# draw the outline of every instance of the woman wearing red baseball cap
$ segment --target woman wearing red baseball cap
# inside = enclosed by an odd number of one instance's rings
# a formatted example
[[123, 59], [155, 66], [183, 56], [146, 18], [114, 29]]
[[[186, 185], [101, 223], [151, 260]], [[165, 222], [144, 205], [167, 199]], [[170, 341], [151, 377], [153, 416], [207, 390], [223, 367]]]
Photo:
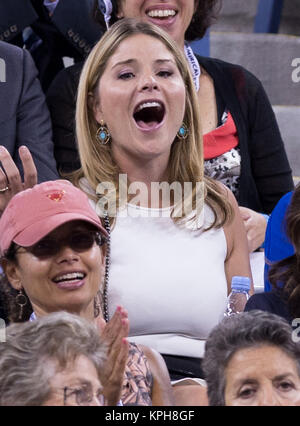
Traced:
[[11, 199], [0, 220], [0, 248], [2, 259], [2, 267], [14, 292], [7, 290], [10, 296], [6, 299], [10, 307], [10, 321], [19, 321], [34, 320], [56, 311], [67, 311], [80, 316], [88, 320], [97, 322], [108, 345], [108, 359], [103, 380], [104, 390], [110, 405], [115, 405], [121, 397], [123, 405], [171, 405], [171, 386], [167, 370], [162, 358], [147, 347], [143, 347], [148, 359], [139, 346], [128, 343], [129, 323], [127, 313], [122, 307], [118, 307], [110, 322], [106, 326], [101, 314], [101, 303], [99, 303], [99, 294], [105, 271], [106, 239], [107, 233], [85, 194], [67, 181], [60, 180], [42, 183], [17, 194]]

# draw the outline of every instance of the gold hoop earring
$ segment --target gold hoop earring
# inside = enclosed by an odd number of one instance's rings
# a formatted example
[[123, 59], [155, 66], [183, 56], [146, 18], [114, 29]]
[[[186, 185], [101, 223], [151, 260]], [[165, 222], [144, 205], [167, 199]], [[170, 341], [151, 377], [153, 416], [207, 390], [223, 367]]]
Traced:
[[96, 139], [103, 145], [107, 145], [109, 142], [111, 138], [110, 132], [109, 131], [103, 120], [100, 121], [100, 126], [97, 131], [96, 134]]
[[186, 139], [189, 133], [189, 131], [185, 123], [182, 123], [182, 124], [178, 132], [177, 133], [177, 137], [181, 140], [182, 140]]

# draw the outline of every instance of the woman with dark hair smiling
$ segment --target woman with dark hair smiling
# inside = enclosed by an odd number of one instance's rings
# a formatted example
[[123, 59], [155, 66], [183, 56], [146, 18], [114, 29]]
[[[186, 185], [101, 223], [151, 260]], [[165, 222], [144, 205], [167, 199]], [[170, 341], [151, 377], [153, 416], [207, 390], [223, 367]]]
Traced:
[[6, 285], [6, 303], [9, 308], [9, 319], [13, 322], [32, 321], [53, 312], [66, 311], [77, 315], [97, 325], [108, 350], [102, 381], [105, 395], [109, 405], [115, 405], [120, 398], [124, 405], [170, 405], [172, 400], [170, 381], [163, 359], [153, 350], [128, 343], [129, 324], [127, 311], [119, 305], [109, 322], [105, 323], [102, 313], [102, 282], [105, 276], [106, 258], [106, 243], [108, 235], [85, 194], [69, 182], [61, 180], [42, 183], [17, 194], [11, 199], [0, 220], [0, 240], [1, 264], [6, 276], [1, 285]]

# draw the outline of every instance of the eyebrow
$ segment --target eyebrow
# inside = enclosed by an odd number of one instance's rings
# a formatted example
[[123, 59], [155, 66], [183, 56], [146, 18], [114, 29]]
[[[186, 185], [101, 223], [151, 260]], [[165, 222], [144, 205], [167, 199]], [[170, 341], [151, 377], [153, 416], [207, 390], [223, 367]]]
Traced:
[[[91, 381], [87, 380], [84, 378], [79, 377], [79, 378], [76, 379], [77, 384], [72, 385], [71, 388], [73, 387], [84, 386], [90, 386], [93, 390], [93, 385]], [[100, 385], [98, 386], [97, 387], [97, 391], [100, 390], [102, 391], [103, 389], [103, 387], [101, 383], [99, 381]]]
[[[240, 387], [244, 385], [251, 385], [256, 384], [258, 383], [257, 379], [254, 379], [248, 378], [246, 379], [240, 379], [236, 384], [237, 387]], [[294, 377], [292, 373], [287, 372], [280, 375], [276, 376], [272, 379], [272, 382], [288, 378], [289, 377]]]
[[[128, 65], [133, 63], [137, 63], [139, 61], [136, 59], [131, 58], [126, 60], [118, 62], [112, 66], [112, 70], [113, 69], [118, 66], [124, 65]], [[155, 63], [170, 63], [175, 64], [175, 61], [171, 59], [158, 59], [153, 62]]]
[[238, 380], [238, 381], [235, 385], [236, 387], [240, 387], [246, 385], [254, 385], [258, 383], [259, 382], [255, 379], [247, 378], [249, 379], [242, 379]]
[[75, 378], [73, 381], [70, 381], [74, 383], [73, 384], [69, 386], [71, 387], [80, 386], [90, 386], [88, 385], [92, 386], [92, 383], [84, 378], [80, 377]]
[[[92, 382], [86, 379], [81, 379], [80, 377], [80, 381], [82, 385], [91, 385], [93, 388], [93, 386]], [[98, 379], [100, 384], [101, 385], [97, 387], [100, 389], [103, 389], [103, 387], [100, 381], [100, 379]]]
[[89, 381], [85, 379], [79, 378], [80, 384], [83, 385], [91, 385], [93, 384]]
[[290, 378], [288, 377], [293, 378], [294, 376], [294, 374], [289, 372], [285, 373], [284, 373], [278, 376], [274, 376], [276, 377], [271, 381], [276, 381], [288, 378]]

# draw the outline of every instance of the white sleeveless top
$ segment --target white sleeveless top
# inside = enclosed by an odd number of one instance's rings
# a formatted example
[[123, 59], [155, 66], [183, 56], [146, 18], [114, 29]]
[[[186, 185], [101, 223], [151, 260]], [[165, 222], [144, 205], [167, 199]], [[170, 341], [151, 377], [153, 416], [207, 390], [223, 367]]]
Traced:
[[[195, 231], [176, 225], [170, 217], [170, 208], [162, 209], [147, 209], [127, 204], [127, 214], [121, 211], [111, 234], [111, 266], [109, 276], [108, 298], [109, 302], [109, 314], [112, 315], [118, 305], [122, 305], [128, 310], [130, 325], [130, 341], [152, 347], [161, 353], [195, 357], [203, 357], [205, 341], [210, 331], [222, 318], [226, 307], [227, 287], [224, 265], [227, 252], [227, 245], [223, 228], [203, 232], [199, 229]], [[202, 217], [205, 228], [213, 219], [213, 214], [210, 208], [205, 204]]]

